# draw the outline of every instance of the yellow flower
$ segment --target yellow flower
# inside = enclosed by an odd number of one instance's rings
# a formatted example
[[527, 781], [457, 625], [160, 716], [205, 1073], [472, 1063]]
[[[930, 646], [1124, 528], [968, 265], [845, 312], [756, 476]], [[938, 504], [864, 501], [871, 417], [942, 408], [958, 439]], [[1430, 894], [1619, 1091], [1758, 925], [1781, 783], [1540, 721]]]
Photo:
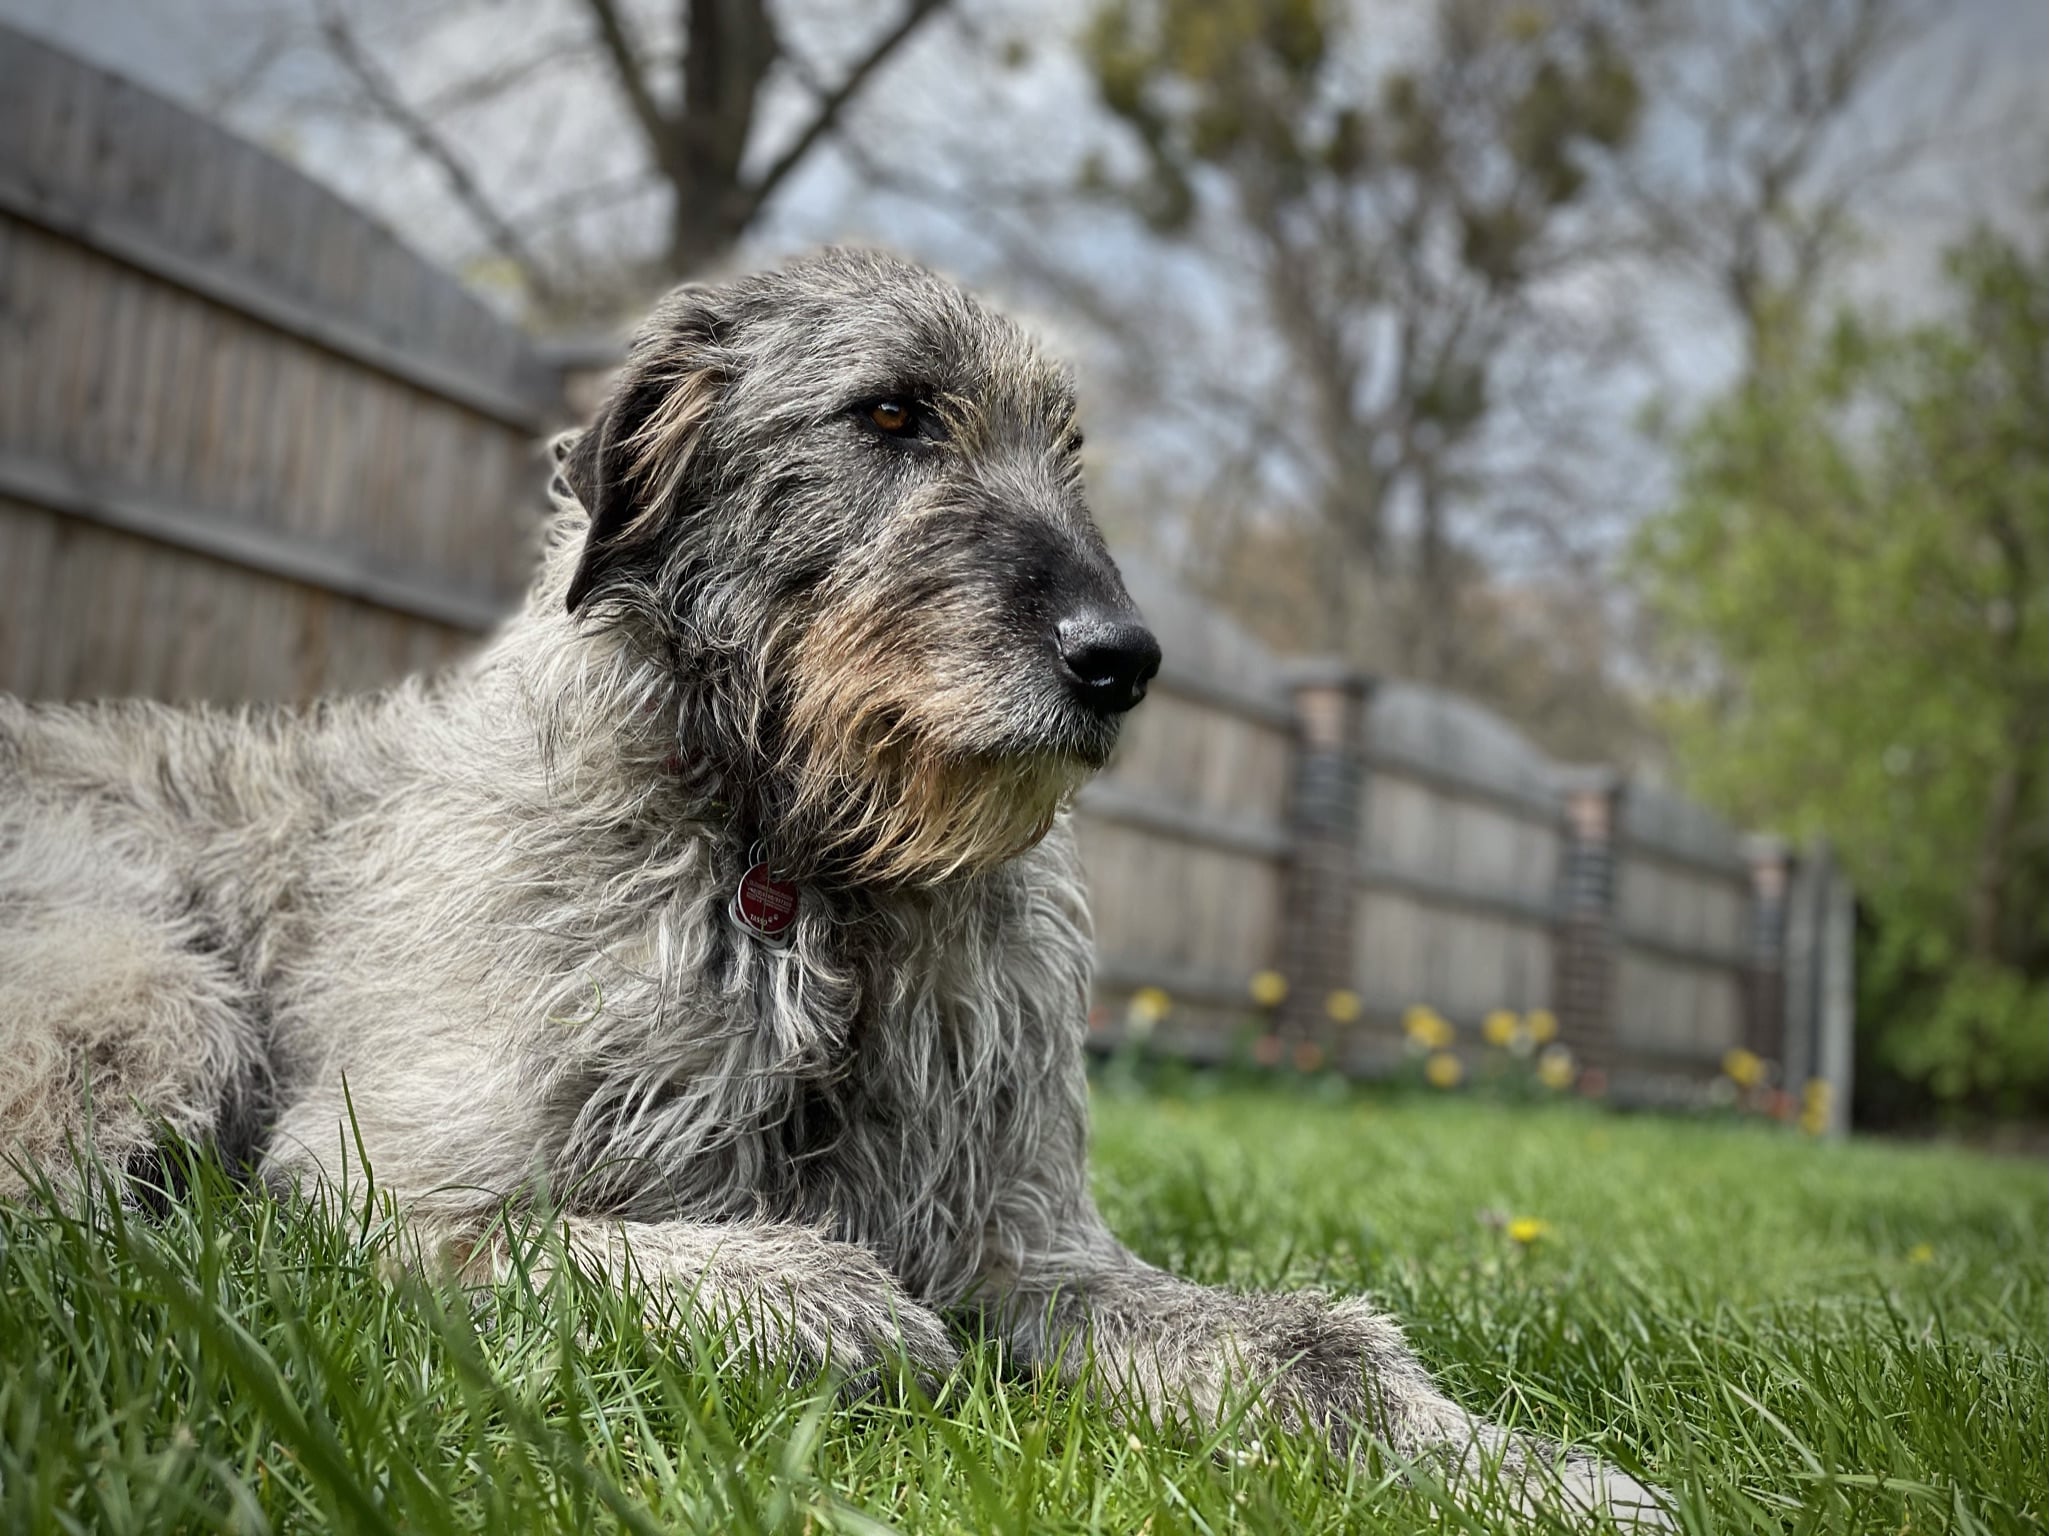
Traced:
[[1262, 1008], [1274, 1008], [1286, 999], [1288, 991], [1287, 980], [1277, 971], [1266, 969], [1254, 974], [1250, 982], [1250, 994], [1255, 1004]]
[[1482, 1025], [1482, 1033], [1488, 1044], [1498, 1047], [1507, 1047], [1516, 1040], [1520, 1023], [1517, 1014], [1508, 1010], [1495, 1010], [1486, 1015]]
[[1507, 1222], [1505, 1230], [1510, 1239], [1519, 1244], [1528, 1245], [1548, 1235], [1551, 1229], [1548, 1223], [1534, 1218], [1520, 1217]]
[[1330, 993], [1325, 1002], [1325, 1014], [1334, 1022], [1346, 1024], [1356, 1021], [1362, 1013], [1362, 1000], [1356, 992], [1348, 989], [1340, 989]]
[[1802, 1087], [1803, 1106], [1799, 1116], [1800, 1128], [1810, 1136], [1819, 1137], [1828, 1131], [1831, 1121], [1832, 1087], [1826, 1079], [1809, 1078]]
[[1411, 1042], [1426, 1050], [1442, 1050], [1453, 1042], [1455, 1033], [1449, 1023], [1433, 1009], [1425, 1005], [1416, 1005], [1408, 1009], [1404, 1016], [1404, 1028]]
[[1932, 1245], [1924, 1241], [1916, 1244], [1908, 1251], [1907, 1258], [1910, 1263], [1918, 1265], [1925, 1265], [1933, 1262], [1935, 1255]]
[[1575, 1064], [1569, 1050], [1561, 1045], [1553, 1045], [1545, 1049], [1538, 1058], [1536, 1072], [1539, 1080], [1545, 1087], [1558, 1091], [1568, 1089], [1575, 1080]]
[[1740, 1086], [1746, 1088], [1757, 1086], [1764, 1079], [1765, 1065], [1761, 1058], [1746, 1049], [1736, 1048], [1725, 1054], [1722, 1064], [1724, 1074]]
[[1425, 1078], [1434, 1087], [1447, 1090], [1458, 1086], [1463, 1077], [1463, 1067], [1458, 1057], [1447, 1051], [1438, 1051], [1429, 1057], [1425, 1066]]
[[1526, 1014], [1525, 1025], [1532, 1040], [1541, 1045], [1552, 1041], [1558, 1035], [1558, 1022], [1551, 1010], [1539, 1009]]
[[1143, 1032], [1149, 1030], [1167, 1016], [1171, 1008], [1171, 1000], [1166, 992], [1158, 987], [1148, 986], [1139, 989], [1132, 994], [1128, 1004], [1129, 1023]]

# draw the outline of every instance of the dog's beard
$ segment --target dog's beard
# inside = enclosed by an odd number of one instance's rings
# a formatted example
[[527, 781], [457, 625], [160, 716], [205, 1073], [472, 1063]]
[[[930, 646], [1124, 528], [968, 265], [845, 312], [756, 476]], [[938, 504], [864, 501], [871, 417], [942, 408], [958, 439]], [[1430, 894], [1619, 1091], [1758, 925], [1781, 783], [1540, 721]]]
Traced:
[[983, 872], [1025, 853], [1043, 839], [1086, 774], [1073, 759], [1041, 754], [1012, 758], [922, 758], [894, 747], [873, 755], [833, 752], [822, 762], [811, 762], [801, 782], [799, 819], [819, 829], [818, 845], [826, 864], [861, 882], [932, 884], [956, 875]]
[[788, 706], [778, 775], [790, 795], [785, 823], [817, 865], [865, 884], [929, 884], [990, 869], [1022, 854], [1040, 842], [1093, 769], [1080, 756], [1055, 746], [992, 751], [977, 747], [966, 724], [987, 706], [978, 683], [946, 684], [943, 670], [920, 663], [900, 631], [869, 612], [813, 626], [798, 644], [788, 676]]

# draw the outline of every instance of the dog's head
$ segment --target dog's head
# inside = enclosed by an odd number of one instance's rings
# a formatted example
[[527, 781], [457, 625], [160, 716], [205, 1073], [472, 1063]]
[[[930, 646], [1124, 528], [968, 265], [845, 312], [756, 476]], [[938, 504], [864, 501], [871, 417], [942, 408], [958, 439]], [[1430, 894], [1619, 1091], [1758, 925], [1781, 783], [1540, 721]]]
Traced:
[[785, 861], [866, 881], [929, 881], [994, 865], [1034, 845], [1083, 778], [1108, 760], [1122, 715], [1141, 699], [1160, 659], [1083, 499], [1072, 378], [1013, 324], [923, 269], [875, 254], [829, 252], [779, 271], [672, 293], [641, 333], [613, 394], [564, 460], [563, 477], [591, 519], [566, 602], [582, 623], [636, 626], [673, 658], [698, 751], [709, 751]]

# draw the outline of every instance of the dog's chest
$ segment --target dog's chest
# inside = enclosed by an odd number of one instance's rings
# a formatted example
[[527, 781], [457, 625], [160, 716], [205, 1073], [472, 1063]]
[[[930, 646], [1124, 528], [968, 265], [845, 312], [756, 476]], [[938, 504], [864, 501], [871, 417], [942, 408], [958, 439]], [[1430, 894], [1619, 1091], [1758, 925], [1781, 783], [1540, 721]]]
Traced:
[[620, 978], [602, 992], [611, 1019], [588, 1034], [576, 1070], [561, 1077], [570, 1129], [557, 1170], [558, 1187], [584, 1189], [596, 1208], [648, 1219], [772, 1219], [804, 1222], [873, 1249], [920, 1295], [954, 1292], [970, 1281], [994, 1208], [1018, 1177], [1017, 1162], [1043, 1112], [1051, 1064], [1074, 1053], [1059, 1006], [1075, 989], [1051, 984], [1044, 954], [958, 926], [934, 939], [830, 954], [753, 950], [729, 952], [723, 963], [670, 972], [651, 987]]

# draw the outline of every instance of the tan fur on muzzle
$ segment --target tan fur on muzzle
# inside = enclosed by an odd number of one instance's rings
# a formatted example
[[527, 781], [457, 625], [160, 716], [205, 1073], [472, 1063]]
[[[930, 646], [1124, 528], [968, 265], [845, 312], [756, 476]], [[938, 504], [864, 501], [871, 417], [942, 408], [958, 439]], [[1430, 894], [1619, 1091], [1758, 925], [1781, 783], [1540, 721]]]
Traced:
[[797, 640], [786, 675], [791, 703], [782, 771], [795, 788], [792, 822], [819, 829], [818, 852], [860, 880], [927, 885], [960, 873], [983, 871], [1015, 857], [1039, 843], [1091, 770], [1082, 762], [1058, 752], [1000, 756], [974, 750], [961, 741], [962, 727], [985, 704], [979, 680], [935, 662], [916, 637], [944, 626], [944, 616], [928, 613], [915, 618], [865, 605], [824, 615]]

